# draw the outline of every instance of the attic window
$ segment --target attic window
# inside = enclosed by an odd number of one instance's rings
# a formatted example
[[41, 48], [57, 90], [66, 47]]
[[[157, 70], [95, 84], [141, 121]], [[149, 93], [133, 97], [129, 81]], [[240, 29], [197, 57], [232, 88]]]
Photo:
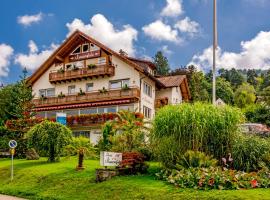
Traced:
[[81, 52], [81, 46], [79, 46], [71, 53], [73, 54], [77, 54]]
[[88, 52], [89, 50], [89, 44], [86, 44], [82, 45], [82, 52]]

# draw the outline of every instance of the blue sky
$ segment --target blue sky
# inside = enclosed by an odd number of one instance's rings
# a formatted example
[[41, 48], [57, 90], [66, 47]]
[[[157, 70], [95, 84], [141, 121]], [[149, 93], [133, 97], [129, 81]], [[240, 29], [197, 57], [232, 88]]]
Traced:
[[[18, 80], [22, 67], [27, 67], [31, 74], [69, 34], [77, 28], [96, 38], [109, 47], [117, 51], [122, 48], [133, 56], [149, 59], [159, 50], [163, 50], [170, 62], [171, 68], [192, 63], [197, 65], [201, 70], [209, 70], [211, 65], [212, 21], [212, 0], [138, 0], [134, 1], [126, 0], [48, 0], [44, 1], [38, 0], [2, 0], [0, 8], [0, 22], [1, 26], [0, 37], [0, 82], [9, 83]], [[270, 0], [218, 0], [218, 29], [219, 35], [218, 66], [228, 68], [234, 67], [241, 68], [257, 68], [268, 69], [270, 65], [270, 14], [269, 10]]]

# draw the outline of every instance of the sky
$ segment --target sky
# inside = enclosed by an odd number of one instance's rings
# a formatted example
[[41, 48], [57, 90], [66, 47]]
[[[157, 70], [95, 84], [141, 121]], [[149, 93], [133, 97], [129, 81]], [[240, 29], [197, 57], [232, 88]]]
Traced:
[[[102, 0], [0, 0], [0, 83], [8, 84], [17, 81], [22, 73], [22, 69], [26, 67], [29, 74], [33, 73], [74, 30], [79, 29], [94, 38], [116, 51], [123, 49], [130, 56], [147, 59], [151, 59], [160, 49], [168, 59], [172, 69], [194, 63], [201, 70], [206, 71], [211, 69], [212, 61], [212, 18], [213, 0]], [[269, 69], [270, 63], [270, 25], [269, 21], [270, 15], [269, 9], [270, 5], [270, 0], [217, 0], [218, 6], [218, 58], [217, 62], [218, 68], [233, 68], [246, 69], [250, 68], [263, 69]]]

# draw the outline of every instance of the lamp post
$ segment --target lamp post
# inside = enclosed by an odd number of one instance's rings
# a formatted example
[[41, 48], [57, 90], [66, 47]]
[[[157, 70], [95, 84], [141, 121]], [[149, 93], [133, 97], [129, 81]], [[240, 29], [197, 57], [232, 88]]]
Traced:
[[217, 1], [215, 0], [213, 0], [213, 67], [212, 71], [213, 75], [213, 80], [212, 97], [212, 102], [215, 106], [216, 100], [216, 50], [218, 46], [217, 41]]

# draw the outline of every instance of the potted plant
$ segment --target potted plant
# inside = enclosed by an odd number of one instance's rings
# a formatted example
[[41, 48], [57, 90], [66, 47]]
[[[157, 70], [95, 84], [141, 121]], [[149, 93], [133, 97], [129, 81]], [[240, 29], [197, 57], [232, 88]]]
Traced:
[[72, 70], [75, 71], [79, 70], [79, 68], [75, 65], [74, 64]]
[[56, 71], [58, 72], [56, 73], [64, 73], [65, 71], [62, 67]]
[[66, 95], [62, 93], [62, 90], [58, 96], [58, 98], [64, 98], [65, 96]]
[[88, 64], [87, 67], [88, 65], [88, 69], [95, 69], [96, 67], [96, 65], [94, 64]]
[[108, 91], [104, 86], [103, 88], [99, 90], [100, 94], [104, 94], [108, 92]]
[[122, 90], [126, 91], [130, 89], [130, 88], [126, 83], [122, 88]]
[[84, 93], [80, 87], [80, 92], [79, 90], [78, 96], [82, 96], [85, 95], [85, 91]]

